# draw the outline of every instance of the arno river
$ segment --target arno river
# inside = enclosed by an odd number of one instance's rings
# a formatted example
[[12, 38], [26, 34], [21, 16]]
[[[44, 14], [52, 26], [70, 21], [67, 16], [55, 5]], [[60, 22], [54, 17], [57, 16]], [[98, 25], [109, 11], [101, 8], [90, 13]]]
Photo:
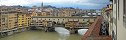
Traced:
[[[27, 31], [15, 34], [2, 38], [0, 38], [0, 40], [59, 40], [60, 37], [58, 33], [54, 32], [47, 32], [41, 31], [35, 30], [37, 31]], [[81, 40], [81, 35], [77, 34], [72, 34], [66, 39], [69, 40]]]

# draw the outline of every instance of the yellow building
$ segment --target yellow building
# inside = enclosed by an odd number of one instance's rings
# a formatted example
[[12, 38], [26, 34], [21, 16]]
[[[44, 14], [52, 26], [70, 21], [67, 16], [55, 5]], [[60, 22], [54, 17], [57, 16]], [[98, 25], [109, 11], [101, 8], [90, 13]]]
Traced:
[[18, 13], [18, 26], [19, 28], [23, 28], [27, 27], [27, 22], [26, 18], [27, 18], [25, 13]]
[[36, 11], [37, 7], [35, 6], [33, 6], [31, 10], [32, 10], [32, 15], [30, 16], [37, 16], [37, 12]]
[[33, 11], [31, 16], [37, 16], [37, 13], [34, 11]]
[[27, 9], [17, 8], [10, 8], [5, 6], [5, 9], [4, 7], [0, 9], [0, 29], [1, 31], [0, 32], [5, 33], [3, 32], [7, 32], [7, 35], [10, 35], [14, 33], [15, 32], [19, 32], [18, 29], [22, 29], [21, 30], [25, 28], [28, 28], [30, 24], [31, 20], [31, 16], [32, 15], [28, 14]]
[[61, 17], [71, 17], [72, 13], [73, 13], [75, 12], [71, 9], [63, 9], [59, 11], [58, 16]]
[[21, 12], [19, 13], [18, 14], [18, 25], [19, 29], [26, 29], [30, 27], [31, 19], [31, 15], [33, 14], [30, 14]]
[[16, 26], [17, 22], [17, 12], [12, 9], [8, 8], [3, 8], [0, 10], [1, 14], [0, 16], [1, 18], [1, 30], [12, 30], [16, 28], [17, 28], [17, 24]]
[[42, 11], [41, 16], [50, 16], [50, 12], [43, 12]]
[[27, 27], [26, 25], [27, 29], [30, 25], [31, 21], [31, 14], [26, 14], [26, 21]]
[[14, 31], [17, 30], [17, 13], [15, 12], [2, 12], [1, 17], [2, 18], [1, 21], [1, 31], [2, 33], [6, 32], [6, 35], [10, 35], [13, 34]]
[[8, 16], [8, 27], [9, 29], [13, 29], [17, 28], [17, 13], [11, 13], [13, 14], [9, 13]]

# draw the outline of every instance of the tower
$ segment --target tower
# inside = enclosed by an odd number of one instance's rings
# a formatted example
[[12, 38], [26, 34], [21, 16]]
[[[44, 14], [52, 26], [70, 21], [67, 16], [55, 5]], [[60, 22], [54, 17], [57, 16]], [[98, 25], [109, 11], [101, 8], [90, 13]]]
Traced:
[[41, 4], [41, 13], [43, 10], [43, 1]]
[[43, 3], [42, 1], [41, 6], [43, 9]]

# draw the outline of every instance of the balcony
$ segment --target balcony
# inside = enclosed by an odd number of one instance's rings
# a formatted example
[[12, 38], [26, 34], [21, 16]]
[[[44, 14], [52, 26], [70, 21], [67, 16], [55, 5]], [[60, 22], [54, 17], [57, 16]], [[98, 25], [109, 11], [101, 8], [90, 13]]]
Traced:
[[103, 17], [102, 16], [98, 16], [94, 23], [90, 26], [89, 27], [89, 28], [82, 38], [81, 40], [112, 40], [112, 39], [111, 35], [99, 35], [100, 31], [100, 28], [102, 23]]

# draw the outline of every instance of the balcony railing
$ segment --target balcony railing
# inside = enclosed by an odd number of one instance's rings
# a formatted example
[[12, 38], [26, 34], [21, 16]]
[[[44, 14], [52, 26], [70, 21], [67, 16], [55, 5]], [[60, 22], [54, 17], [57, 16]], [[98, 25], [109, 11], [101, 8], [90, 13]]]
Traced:
[[89, 28], [82, 38], [81, 40], [112, 40], [111, 36], [105, 36], [99, 35], [100, 31], [100, 28], [102, 23], [103, 17], [102, 16], [98, 16], [94, 23], [90, 26], [89, 27]]

